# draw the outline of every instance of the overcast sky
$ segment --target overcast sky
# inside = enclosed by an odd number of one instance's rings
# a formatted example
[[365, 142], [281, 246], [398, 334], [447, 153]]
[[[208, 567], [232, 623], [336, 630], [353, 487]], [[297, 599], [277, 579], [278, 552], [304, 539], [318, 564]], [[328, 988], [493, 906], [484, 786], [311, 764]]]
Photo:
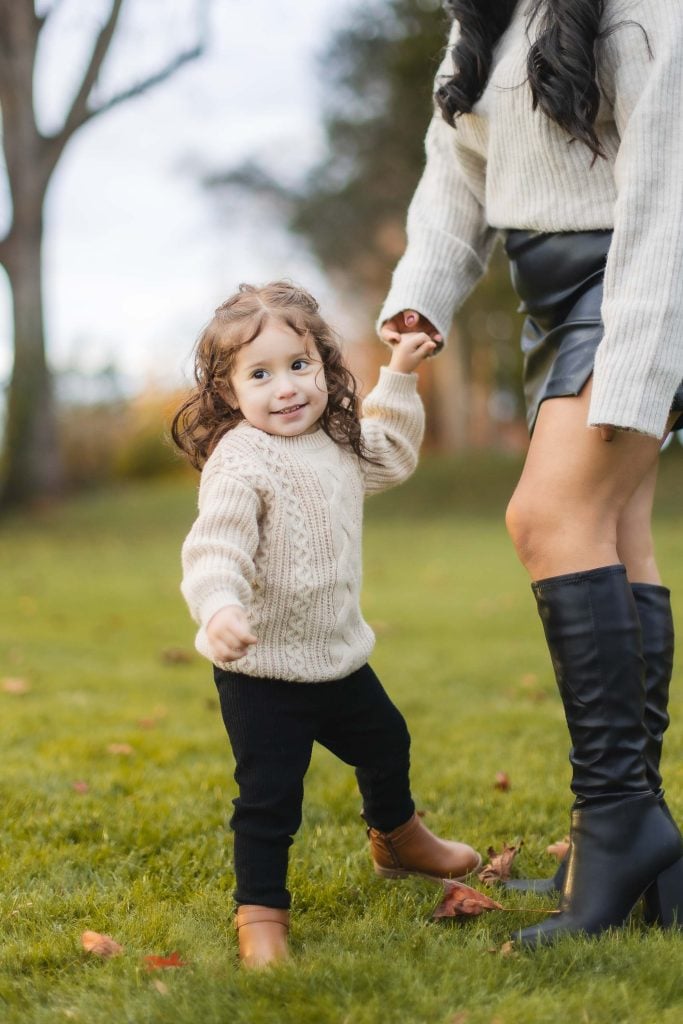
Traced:
[[[357, 0], [214, 0], [209, 9], [206, 55], [154, 90], [87, 124], [71, 141], [54, 176], [47, 201], [45, 248], [45, 300], [49, 358], [57, 368], [70, 364], [92, 371], [113, 360], [136, 382], [178, 380], [197, 332], [216, 306], [241, 280], [263, 280], [280, 274], [295, 277], [332, 302], [317, 271], [296, 242], [274, 236], [260, 217], [238, 208], [227, 217], [196, 184], [200, 169], [225, 169], [253, 156], [294, 175], [320, 153], [318, 54]], [[101, 91], [105, 97], [162, 66], [168, 54], [191, 46], [196, 35], [196, 10], [201, 0], [126, 0], [115, 46], [104, 69]], [[60, 0], [41, 40], [35, 99], [41, 126], [46, 132], [58, 127], [77, 75], [110, 0]], [[0, 277], [0, 379], [6, 379], [11, 365], [11, 326], [6, 278]], [[0, 193], [0, 227], [7, 216]]]

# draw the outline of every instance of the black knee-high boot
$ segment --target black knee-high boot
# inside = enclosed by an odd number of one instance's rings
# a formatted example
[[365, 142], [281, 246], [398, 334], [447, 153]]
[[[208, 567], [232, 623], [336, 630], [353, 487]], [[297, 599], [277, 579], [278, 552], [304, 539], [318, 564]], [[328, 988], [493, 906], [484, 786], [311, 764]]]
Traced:
[[[641, 626], [642, 650], [645, 665], [645, 688], [644, 721], [647, 737], [645, 750], [646, 774], [649, 787], [659, 799], [665, 813], [669, 813], [664, 798], [660, 765], [664, 733], [669, 725], [668, 707], [670, 682], [673, 668], [674, 650], [674, 629], [669, 590], [664, 586], [635, 582], [631, 585]], [[506, 888], [516, 891], [550, 894], [561, 891], [566, 871], [566, 860], [562, 860], [552, 877], [539, 879], [513, 879], [506, 882]], [[645, 917], [651, 924], [658, 920], [658, 910], [654, 900], [654, 891], [646, 894]]]
[[570, 846], [559, 914], [516, 935], [523, 944], [546, 943], [571, 932], [594, 934], [622, 925], [639, 898], [650, 888], [656, 893], [664, 925], [683, 920], [683, 842], [676, 826], [662, 809], [647, 780], [645, 754], [649, 736], [644, 725], [644, 672], [640, 624], [634, 598], [623, 566], [612, 566], [536, 582], [533, 587], [554, 667], [571, 739], [572, 789], [576, 797], [571, 819]]

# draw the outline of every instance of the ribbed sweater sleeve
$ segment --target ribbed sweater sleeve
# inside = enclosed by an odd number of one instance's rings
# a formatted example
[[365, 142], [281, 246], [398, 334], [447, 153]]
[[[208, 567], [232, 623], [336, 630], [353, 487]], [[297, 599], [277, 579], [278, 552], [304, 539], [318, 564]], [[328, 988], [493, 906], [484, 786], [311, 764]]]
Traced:
[[199, 514], [182, 548], [183, 577], [181, 589], [194, 620], [205, 628], [214, 613], [224, 606], [238, 604], [248, 609], [254, 575], [253, 558], [258, 545], [258, 524], [259, 498], [255, 489], [237, 475], [234, 467], [220, 459], [217, 454], [215, 461], [208, 463], [202, 474], [199, 495]]
[[683, 6], [680, 0], [661, 0], [619, 6], [618, 13], [631, 21], [607, 36], [605, 54], [614, 93], [614, 116], [621, 140], [615, 164], [616, 200], [613, 237], [606, 268], [602, 314], [606, 330], [596, 356], [589, 423], [627, 427], [658, 437], [663, 433], [670, 403], [683, 375], [683, 130], [680, 119], [683, 106]]
[[377, 322], [378, 326], [404, 309], [414, 309], [427, 318], [446, 340], [455, 313], [484, 273], [497, 233], [487, 225], [482, 206], [462, 176], [456, 152], [456, 130], [447, 124], [439, 113], [435, 113], [426, 136], [426, 165], [409, 207], [406, 226], [407, 247], [393, 274], [391, 286]]
[[[497, 233], [487, 223], [482, 203], [485, 190], [485, 165], [478, 155], [460, 145], [457, 130], [446, 123], [436, 107], [425, 140], [425, 167], [408, 209], [406, 228], [407, 247], [393, 274], [391, 286], [377, 321], [378, 330], [383, 322], [405, 309], [415, 309], [429, 320], [446, 340], [455, 313], [484, 273]], [[434, 88], [453, 73], [451, 51], [457, 40], [459, 27], [456, 21], [452, 26], [444, 58], [436, 74]], [[463, 164], [482, 187], [477, 196], [461, 172]]]
[[418, 375], [397, 373], [382, 366], [377, 386], [366, 396], [363, 405], [361, 426], [362, 435], [372, 462], [363, 461], [362, 468], [365, 492], [369, 494], [378, 492], [400, 483], [409, 477], [417, 466], [419, 451], [424, 432], [425, 418], [423, 406], [417, 390]]

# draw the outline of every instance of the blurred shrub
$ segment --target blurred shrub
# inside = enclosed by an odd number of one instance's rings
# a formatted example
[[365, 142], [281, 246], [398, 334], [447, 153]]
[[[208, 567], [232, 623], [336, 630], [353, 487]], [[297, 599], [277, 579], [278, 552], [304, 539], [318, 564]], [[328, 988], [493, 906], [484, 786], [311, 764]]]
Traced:
[[176, 452], [170, 438], [170, 420], [180, 401], [177, 394], [150, 389], [135, 397], [84, 405], [72, 403], [62, 405], [60, 419], [61, 438], [68, 482], [71, 486], [80, 487], [95, 485], [118, 479], [149, 479], [187, 470], [186, 464]]

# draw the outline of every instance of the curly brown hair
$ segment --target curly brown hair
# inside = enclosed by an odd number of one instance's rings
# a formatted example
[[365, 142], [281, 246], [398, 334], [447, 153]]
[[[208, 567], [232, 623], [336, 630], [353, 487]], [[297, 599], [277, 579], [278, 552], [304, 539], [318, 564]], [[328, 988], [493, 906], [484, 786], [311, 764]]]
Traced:
[[262, 286], [241, 284], [238, 291], [219, 306], [199, 337], [194, 350], [194, 386], [174, 417], [171, 430], [172, 438], [194, 467], [201, 470], [220, 439], [244, 419], [240, 410], [229, 404], [230, 381], [238, 351], [256, 338], [269, 320], [278, 321], [301, 336], [311, 338], [322, 362], [328, 393], [328, 402], [319, 425], [335, 442], [348, 447], [361, 459], [369, 459], [361, 436], [360, 407], [356, 381], [344, 363], [340, 347], [333, 331], [320, 315], [318, 303], [306, 290], [287, 281], [275, 281]]

